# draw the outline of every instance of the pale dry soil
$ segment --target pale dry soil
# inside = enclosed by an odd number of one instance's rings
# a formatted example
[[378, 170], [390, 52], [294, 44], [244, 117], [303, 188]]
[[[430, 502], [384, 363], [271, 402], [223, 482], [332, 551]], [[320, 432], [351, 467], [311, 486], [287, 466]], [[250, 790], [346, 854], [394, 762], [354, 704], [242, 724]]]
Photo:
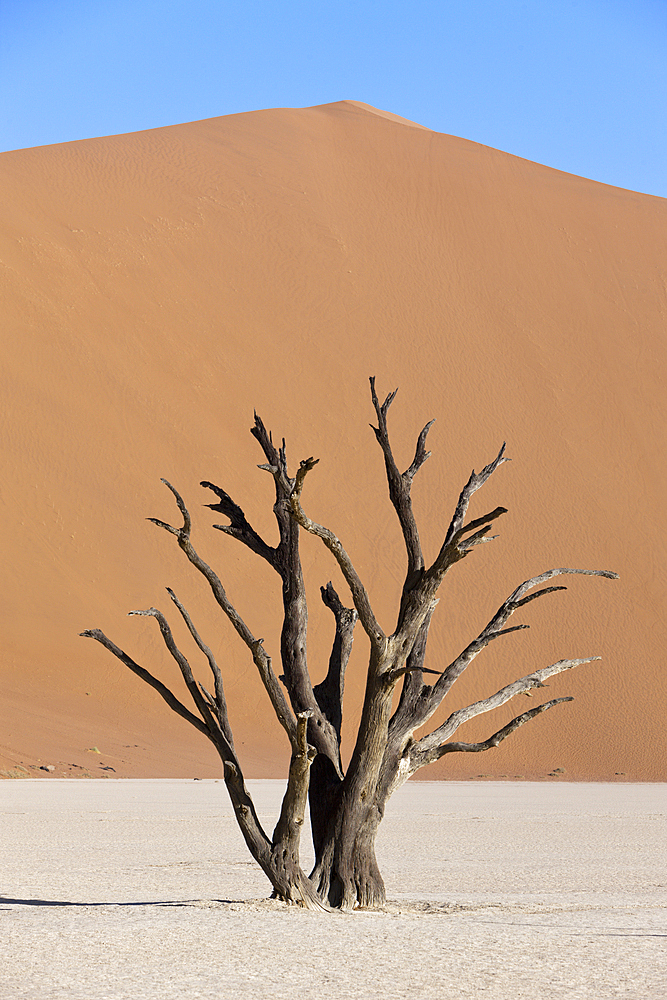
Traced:
[[[667, 998], [667, 785], [483, 782], [409, 783], [390, 802], [377, 849], [391, 902], [383, 913], [318, 914], [267, 901], [268, 882], [247, 856], [221, 782], [175, 780], [79, 781], [46, 779], [1, 782], [2, 866], [0, 998], [8, 1000], [168, 1000], [226, 998], [429, 998], [632, 998], [636, 1000]], [[260, 814], [269, 826], [276, 818], [282, 787], [279, 781], [250, 782]]]

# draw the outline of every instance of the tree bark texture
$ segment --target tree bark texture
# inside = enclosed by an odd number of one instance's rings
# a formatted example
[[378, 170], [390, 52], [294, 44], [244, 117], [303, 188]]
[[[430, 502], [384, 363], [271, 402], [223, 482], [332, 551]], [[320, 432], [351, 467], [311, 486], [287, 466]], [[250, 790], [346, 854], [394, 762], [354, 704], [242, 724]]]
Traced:
[[[301, 462], [294, 477], [289, 476], [284, 439], [278, 448], [257, 414], [251, 432], [259, 444], [265, 460], [259, 467], [274, 479], [278, 543], [271, 547], [249, 523], [241, 507], [220, 487], [206, 480], [200, 484], [218, 497], [209, 507], [227, 520], [212, 526], [249, 548], [281, 577], [283, 620], [279, 653], [282, 673], [275, 675], [272, 658], [232, 604], [218, 575], [200, 556], [191, 541], [192, 520], [182, 497], [166, 479], [184, 521], [180, 528], [150, 517], [152, 522], [173, 536], [190, 562], [208, 581], [213, 597], [255, 663], [271, 705], [288, 738], [291, 754], [287, 785], [278, 822], [270, 837], [260, 824], [235, 750], [221, 671], [178, 596], [166, 588], [212, 675], [211, 691], [198, 680], [185, 654], [176, 646], [167, 618], [156, 608], [129, 613], [155, 619], [169, 653], [177, 663], [194, 708], [190, 709], [159, 680], [96, 628], [81, 634], [96, 640], [161, 695], [170, 708], [212, 742], [221, 758], [225, 783], [244, 842], [271, 882], [274, 895], [287, 903], [326, 910], [382, 907], [386, 892], [375, 854], [375, 837], [390, 795], [420, 768], [452, 752], [486, 752], [535, 717], [570, 698], [552, 699], [518, 716], [483, 742], [467, 744], [452, 737], [471, 718], [499, 707], [517, 695], [542, 687], [545, 678], [596, 659], [563, 660], [535, 670], [479, 702], [454, 712], [432, 732], [416, 738], [466, 668], [492, 641], [528, 627], [525, 623], [506, 627], [512, 614], [534, 600], [566, 588], [544, 585], [559, 575], [576, 574], [616, 578], [615, 572], [562, 568], [549, 570], [517, 586], [482, 631], [449, 665], [426, 666], [427, 641], [441, 583], [450, 569], [480, 545], [492, 541], [491, 524], [508, 511], [501, 507], [466, 521], [471, 498], [506, 460], [504, 444], [496, 458], [466, 481], [433, 564], [426, 565], [411, 499], [412, 482], [430, 454], [425, 447], [432, 420], [418, 434], [414, 457], [406, 472], [400, 473], [390, 442], [387, 415], [396, 391], [380, 403], [371, 377], [371, 398], [377, 425], [372, 428], [383, 455], [388, 491], [402, 532], [406, 554], [406, 572], [393, 633], [387, 636], [377, 621], [366, 588], [337, 535], [307, 516], [301, 503], [306, 480], [319, 461], [311, 457]], [[351, 608], [343, 602], [330, 582], [321, 588], [321, 599], [333, 616], [334, 636], [325, 679], [313, 687], [308, 668], [308, 611], [299, 548], [302, 529], [318, 537], [334, 557], [349, 589]], [[340, 753], [345, 676], [357, 621], [365, 634], [369, 652], [365, 695], [359, 726], [349, 765], [344, 769]], [[309, 876], [301, 869], [299, 852], [306, 807], [309, 811], [316, 864]], [[392, 712], [396, 687], [401, 687], [396, 709]]]

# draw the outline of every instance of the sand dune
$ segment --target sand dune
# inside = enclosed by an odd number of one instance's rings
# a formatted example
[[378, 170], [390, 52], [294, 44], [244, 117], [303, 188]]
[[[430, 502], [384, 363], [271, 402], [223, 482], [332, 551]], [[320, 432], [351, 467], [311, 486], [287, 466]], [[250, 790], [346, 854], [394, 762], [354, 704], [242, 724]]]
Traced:
[[[601, 655], [603, 660], [553, 680], [548, 695], [574, 694], [576, 701], [544, 715], [488, 755], [451, 755], [426, 777], [544, 776], [559, 766], [569, 779], [665, 780], [665, 450], [667, 201], [582, 179], [420, 126], [353, 101], [313, 108], [261, 111], [144, 132], [1, 154], [0, 158], [3, 348], [2, 508], [2, 769], [19, 775], [53, 763], [56, 775], [217, 776], [214, 751], [103, 650], [77, 633], [97, 626], [172, 684], [178, 683], [152, 622], [124, 616], [131, 608], [168, 607], [164, 587], [173, 586], [224, 664], [231, 713], [249, 777], [282, 775], [288, 752], [246, 655], [169, 537], [144, 519], [176, 517], [161, 475], [178, 486], [196, 518], [193, 539], [204, 557], [217, 567], [240, 613], [278, 656], [278, 579], [217, 531], [200, 479], [223, 485], [272, 542], [272, 489], [249, 429], [254, 407], [286, 445], [293, 464], [313, 453], [322, 459], [303, 499], [308, 514], [336, 530], [356, 562], [383, 624], [390, 629], [404, 570], [400, 534], [386, 496], [381, 456], [371, 432], [367, 376], [376, 374], [380, 392], [400, 386], [390, 422], [400, 463], [409, 465], [418, 429], [434, 416], [430, 457], [413, 491], [427, 554], [434, 556], [463, 482], [507, 441], [512, 463], [499, 470], [474, 511], [508, 506], [498, 540], [456, 567], [444, 584], [428, 655], [433, 668], [450, 662], [520, 581], [554, 565], [615, 569], [620, 581], [572, 579], [567, 592], [529, 606], [523, 619], [532, 629], [487, 649], [453, 690], [449, 708], [490, 693], [512, 678], [563, 657]], [[331, 626], [317, 587], [338, 574], [315, 538], [303, 542], [304, 567], [311, 587], [310, 654], [316, 680], [325, 670]], [[348, 686], [348, 739], [358, 715], [366, 649], [359, 634]], [[516, 714], [510, 705], [462, 734], [484, 738]]]

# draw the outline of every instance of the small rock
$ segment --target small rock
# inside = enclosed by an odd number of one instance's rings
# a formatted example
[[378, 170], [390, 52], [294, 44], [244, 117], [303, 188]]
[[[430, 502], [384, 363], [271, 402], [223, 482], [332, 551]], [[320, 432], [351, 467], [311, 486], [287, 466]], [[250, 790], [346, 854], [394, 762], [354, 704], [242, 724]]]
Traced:
[[48, 772], [52, 772], [56, 770], [54, 765], [42, 765], [41, 764], [40, 769]]

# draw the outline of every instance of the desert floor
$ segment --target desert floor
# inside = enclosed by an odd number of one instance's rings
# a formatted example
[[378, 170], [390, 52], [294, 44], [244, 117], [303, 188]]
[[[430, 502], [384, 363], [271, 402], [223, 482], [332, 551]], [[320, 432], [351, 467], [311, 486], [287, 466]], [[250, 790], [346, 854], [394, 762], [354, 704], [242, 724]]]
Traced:
[[[3, 869], [1, 997], [16, 1000], [181, 1000], [185, 998], [448, 998], [634, 998], [648, 1000], [667, 997], [667, 784], [486, 783], [409, 783], [390, 802], [377, 849], [391, 902], [384, 913], [327, 914], [310, 913], [267, 901], [268, 882], [246, 853], [221, 781], [153, 780], [35, 780], [2, 782]], [[249, 781], [260, 815], [270, 828], [278, 809], [283, 784], [275, 781]]]

